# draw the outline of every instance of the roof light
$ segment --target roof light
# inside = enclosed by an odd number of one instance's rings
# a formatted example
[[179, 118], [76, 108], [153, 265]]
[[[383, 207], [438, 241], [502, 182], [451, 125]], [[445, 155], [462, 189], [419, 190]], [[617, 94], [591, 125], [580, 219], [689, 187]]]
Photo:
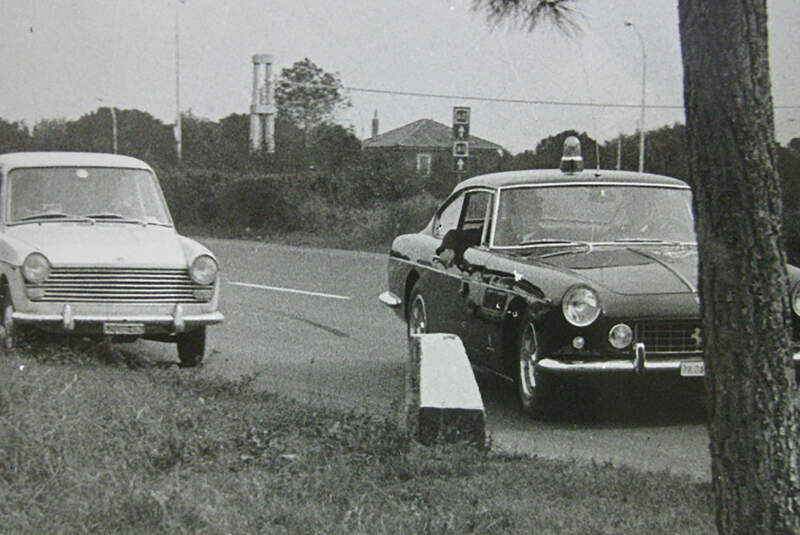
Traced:
[[580, 142], [578, 138], [574, 136], [570, 136], [564, 139], [562, 156], [560, 166], [561, 171], [567, 173], [580, 173], [584, 168]]

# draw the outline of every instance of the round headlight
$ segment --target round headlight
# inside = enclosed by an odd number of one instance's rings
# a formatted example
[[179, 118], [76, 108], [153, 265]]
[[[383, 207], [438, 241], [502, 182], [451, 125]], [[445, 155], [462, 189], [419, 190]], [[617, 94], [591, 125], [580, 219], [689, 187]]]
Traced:
[[791, 295], [791, 303], [794, 314], [800, 316], [800, 282], [794, 288]]
[[26, 281], [36, 284], [40, 283], [46, 280], [50, 273], [50, 266], [49, 262], [43, 254], [34, 252], [28, 255], [24, 261], [22, 267], [22, 274]]
[[189, 270], [190, 276], [195, 283], [205, 285], [211, 284], [215, 281], [218, 271], [218, 266], [216, 260], [208, 255], [200, 255], [192, 263]]
[[578, 286], [580, 287], [574, 287], [567, 291], [562, 301], [562, 309], [565, 319], [571, 324], [578, 327], [583, 327], [589, 325], [597, 319], [601, 311], [601, 307], [599, 299], [596, 293], [592, 290], [586, 287]]
[[631, 327], [621, 322], [620, 324], [614, 325], [609, 332], [608, 339], [611, 346], [617, 349], [623, 349], [631, 344], [633, 337], [633, 333]]

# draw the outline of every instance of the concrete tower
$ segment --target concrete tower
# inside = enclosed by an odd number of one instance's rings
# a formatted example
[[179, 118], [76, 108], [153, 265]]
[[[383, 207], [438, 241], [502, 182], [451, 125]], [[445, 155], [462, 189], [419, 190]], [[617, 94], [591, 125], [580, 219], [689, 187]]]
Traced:
[[377, 110], [375, 110], [373, 120], [372, 118], [371, 133], [371, 137], [374, 138], [378, 136], [379, 134], [379, 123], [378, 114]]
[[274, 122], [276, 109], [273, 103], [273, 97], [271, 80], [273, 56], [265, 54], [257, 54], [252, 56], [253, 70], [253, 87], [250, 117], [250, 148], [253, 153], [266, 147], [267, 152], [271, 153], [275, 152], [274, 133]]

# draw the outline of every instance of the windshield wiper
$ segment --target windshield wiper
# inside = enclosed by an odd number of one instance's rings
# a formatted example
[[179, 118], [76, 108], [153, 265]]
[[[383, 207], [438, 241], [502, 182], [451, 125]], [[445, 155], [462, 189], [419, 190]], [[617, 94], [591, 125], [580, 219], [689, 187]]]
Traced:
[[125, 216], [115, 213], [108, 212], [106, 213], [89, 214], [85, 217], [95, 220], [112, 220], [124, 222], [129, 222], [144, 225], [142, 226], [147, 226], [147, 222], [143, 220], [138, 219]]
[[614, 243], [626, 243], [643, 244], [676, 245], [694, 245], [694, 242], [685, 242], [674, 240], [669, 240], [654, 238], [619, 238], [614, 240]]
[[614, 242], [635, 243], [661, 243], [666, 240], [655, 238], [617, 238], [613, 240]]
[[543, 238], [535, 240], [527, 241], [520, 243], [519, 246], [540, 245], [556, 245], [577, 246], [581, 246], [590, 247], [590, 244], [586, 242], [566, 239]]
[[18, 219], [17, 222], [25, 222], [41, 220], [69, 219], [83, 221], [93, 221], [87, 217], [57, 212], [42, 212], [44, 213], [35, 214]]
[[[539, 256], [542, 258], [557, 256], [570, 253], [570, 248], [577, 247], [583, 247], [585, 252], [591, 252], [593, 248], [592, 244], [588, 242], [564, 239], [557, 239], [547, 238], [523, 242], [518, 247], [542, 245], [548, 245], [560, 247], [566, 247], [566, 249], [563, 248], [554, 250], [550, 248], [548, 253]], [[539, 253], [534, 253], [535, 249], [526, 249], [524, 254], [541, 254]]]

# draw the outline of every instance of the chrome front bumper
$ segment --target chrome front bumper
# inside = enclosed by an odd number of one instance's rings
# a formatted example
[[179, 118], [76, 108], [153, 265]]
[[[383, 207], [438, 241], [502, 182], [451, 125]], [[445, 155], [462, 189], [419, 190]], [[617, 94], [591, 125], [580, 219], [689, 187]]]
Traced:
[[563, 362], [551, 359], [542, 359], [537, 364], [537, 368], [554, 373], [619, 373], [630, 372], [643, 373], [651, 371], [680, 371], [682, 364], [687, 363], [703, 362], [702, 359], [692, 358], [672, 360], [645, 361], [640, 364], [635, 361], [627, 360], [617, 360], [582, 362]]
[[173, 333], [180, 333], [185, 331], [187, 327], [216, 324], [224, 322], [224, 315], [218, 311], [195, 314], [185, 314], [182, 304], [176, 304], [171, 314], [128, 314], [124, 315], [98, 314], [75, 314], [71, 305], [66, 304], [60, 313], [42, 313], [13, 311], [12, 316], [13, 321], [22, 324], [59, 324], [64, 331], [71, 332], [75, 330], [77, 324], [132, 323], [139, 323], [148, 326], [157, 326], [169, 328]]
[[[680, 372], [684, 364], [703, 363], [702, 359], [695, 357], [689, 357], [666, 360], [655, 360], [639, 359], [629, 360], [625, 359], [583, 362], [566, 362], [545, 358], [536, 363], [537, 368], [548, 372], [565, 374], [598, 373], [632, 373], [661, 372]], [[795, 366], [800, 366], [800, 352], [794, 352], [792, 356]]]

